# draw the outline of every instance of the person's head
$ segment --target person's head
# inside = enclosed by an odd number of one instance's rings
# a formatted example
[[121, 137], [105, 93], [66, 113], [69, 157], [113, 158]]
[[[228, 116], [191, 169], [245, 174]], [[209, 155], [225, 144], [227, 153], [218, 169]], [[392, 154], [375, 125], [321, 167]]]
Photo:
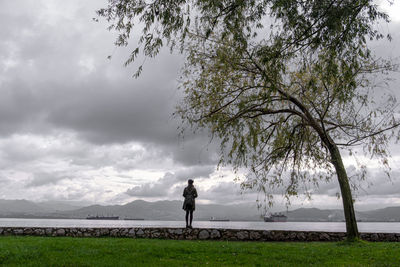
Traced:
[[188, 180], [188, 185], [193, 185], [194, 181], [191, 179]]

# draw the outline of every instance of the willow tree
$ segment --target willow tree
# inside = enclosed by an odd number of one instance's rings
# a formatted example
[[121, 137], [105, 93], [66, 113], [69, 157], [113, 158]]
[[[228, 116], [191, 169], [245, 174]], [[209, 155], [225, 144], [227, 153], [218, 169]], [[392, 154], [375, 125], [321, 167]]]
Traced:
[[[164, 45], [178, 50], [186, 56], [181, 85], [186, 95], [177, 111], [185, 123], [189, 123], [194, 129], [206, 128], [221, 139], [221, 162], [232, 166], [236, 171], [244, 167], [250, 171], [242, 186], [255, 188], [268, 194], [271, 187], [284, 186], [286, 196], [298, 194], [302, 184], [312, 183], [318, 185], [318, 178], [327, 179], [335, 174], [338, 180], [343, 203], [348, 240], [359, 237], [353, 203], [351, 187], [341, 155], [346, 149], [350, 151], [360, 145], [368, 155], [382, 159], [382, 164], [387, 164], [387, 145], [393, 137], [397, 137], [395, 128], [398, 124], [394, 114], [396, 100], [389, 92], [375, 83], [374, 77], [392, 69], [391, 63], [376, 58], [368, 47], [369, 41], [390, 37], [378, 32], [375, 27], [379, 21], [386, 23], [390, 20], [371, 0], [323, 0], [317, 1], [275, 0], [110, 0], [108, 6], [97, 13], [109, 21], [110, 28], [120, 32], [116, 45], [125, 46], [130, 42], [132, 33], [139, 34], [138, 44], [126, 62], [130, 64], [140, 55], [155, 57]], [[383, 101], [373, 101], [378, 94]], [[139, 76], [142, 65], [134, 75]]]

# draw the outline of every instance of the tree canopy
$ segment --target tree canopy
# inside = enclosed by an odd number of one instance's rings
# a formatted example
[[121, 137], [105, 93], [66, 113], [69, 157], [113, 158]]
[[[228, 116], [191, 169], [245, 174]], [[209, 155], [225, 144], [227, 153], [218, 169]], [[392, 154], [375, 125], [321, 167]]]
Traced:
[[[391, 37], [376, 30], [379, 22], [388, 22], [389, 18], [371, 0], [322, 0], [318, 1], [286, 0], [194, 0], [190, 1], [178, 0], [109, 0], [109, 6], [98, 11], [99, 15], [108, 19], [111, 28], [120, 32], [116, 45], [125, 47], [131, 40], [131, 34], [142, 29], [138, 44], [125, 64], [130, 64], [141, 54], [150, 57], [156, 56], [162, 47], [178, 48], [186, 57], [181, 86], [185, 93], [185, 98], [179, 106], [177, 112], [183, 120], [195, 128], [206, 128], [221, 139], [221, 162], [232, 165], [236, 170], [245, 166], [250, 172], [242, 186], [255, 188], [267, 194], [272, 187], [283, 186], [287, 196], [296, 195], [301, 185], [311, 182], [318, 186], [318, 178], [329, 179], [333, 173], [337, 175], [344, 207], [348, 237], [353, 238], [358, 236], [352, 196], [348, 177], [342, 161], [341, 152], [344, 148], [350, 151], [356, 146], [362, 146], [365, 153], [381, 159], [382, 164], [387, 165], [388, 142], [399, 135], [395, 130], [399, 123], [395, 116], [396, 100], [393, 94], [375, 82], [373, 76], [395, 69], [391, 62], [375, 57], [369, 46], [369, 41]], [[383, 101], [375, 101], [378, 94]], [[141, 65], [135, 75], [140, 75]]]

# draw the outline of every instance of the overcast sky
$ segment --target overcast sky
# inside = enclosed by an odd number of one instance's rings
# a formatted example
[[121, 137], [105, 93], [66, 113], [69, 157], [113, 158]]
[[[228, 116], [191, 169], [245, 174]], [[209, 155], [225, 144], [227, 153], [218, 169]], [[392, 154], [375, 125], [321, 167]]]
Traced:
[[[199, 201], [205, 203], [231, 203], [247, 201], [255, 203], [258, 194], [250, 193], [240, 194], [239, 186], [232, 181], [234, 177], [228, 168], [217, 171], [217, 145], [209, 142], [207, 134], [186, 135], [184, 139], [178, 136], [179, 121], [171, 117], [175, 106], [181, 97], [181, 92], [176, 90], [179, 72], [183, 61], [181, 56], [164, 52], [154, 60], [147, 60], [142, 76], [138, 79], [131, 78], [136, 66], [123, 67], [123, 62], [131, 51], [113, 46], [116, 34], [106, 30], [107, 25], [104, 21], [94, 22], [95, 10], [105, 6], [106, 0], [0, 0], [0, 199], [24, 199], [36, 201], [59, 200], [87, 203], [110, 204], [123, 204], [136, 199], [152, 201], [165, 199], [172, 200], [181, 199], [181, 194], [188, 178], [194, 178], [199, 192]], [[361, 209], [400, 205], [400, 146], [393, 146], [391, 150], [392, 156], [392, 180], [387, 179], [375, 164], [370, 164], [370, 186], [364, 183], [363, 190], [359, 191], [356, 206]], [[341, 206], [341, 201], [336, 198], [338, 184], [334, 181], [328, 184], [322, 184], [311, 202], [302, 197], [293, 200], [293, 207], [306, 207], [335, 208]], [[372, 45], [379, 55], [396, 58], [400, 56], [400, 14], [400, 9], [396, 6], [389, 9], [393, 19], [392, 24], [380, 26], [392, 34], [394, 41]], [[399, 91], [399, 80], [390, 85], [393, 91]], [[283, 203], [277, 195], [276, 209], [281, 208]], [[351, 172], [352, 165], [349, 159], [347, 166]]]

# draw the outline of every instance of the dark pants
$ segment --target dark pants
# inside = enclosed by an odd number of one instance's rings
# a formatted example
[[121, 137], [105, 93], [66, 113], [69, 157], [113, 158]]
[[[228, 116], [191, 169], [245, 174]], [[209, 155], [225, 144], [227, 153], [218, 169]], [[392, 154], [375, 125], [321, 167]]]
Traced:
[[[193, 209], [191, 205], [187, 205], [186, 208], [186, 217], [185, 215], [186, 223], [186, 227], [190, 226], [192, 225], [193, 215]], [[190, 222], [189, 219], [189, 214], [190, 216]]]

